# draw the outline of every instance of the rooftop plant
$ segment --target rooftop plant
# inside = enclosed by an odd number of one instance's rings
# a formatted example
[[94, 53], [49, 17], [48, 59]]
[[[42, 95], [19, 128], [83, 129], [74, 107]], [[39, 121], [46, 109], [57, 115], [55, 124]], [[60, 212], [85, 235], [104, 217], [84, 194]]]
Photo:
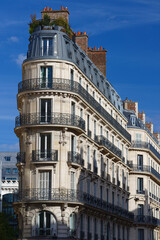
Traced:
[[71, 38], [73, 34], [73, 32], [68, 23], [64, 18], [60, 17], [56, 19], [52, 20], [50, 18], [47, 14], [45, 14], [43, 19], [41, 20], [37, 20], [36, 18], [36, 14], [32, 14], [34, 15], [31, 15], [31, 22], [29, 24], [29, 32], [31, 35], [34, 31], [36, 27], [41, 26], [51, 26], [55, 25], [57, 26], [61, 26], [63, 27], [62, 31], [66, 32]]

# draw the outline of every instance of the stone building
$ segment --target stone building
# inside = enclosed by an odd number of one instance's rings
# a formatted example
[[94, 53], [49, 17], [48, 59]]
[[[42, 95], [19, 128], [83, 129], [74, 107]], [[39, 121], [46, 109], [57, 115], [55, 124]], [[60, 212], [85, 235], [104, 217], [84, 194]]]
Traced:
[[[101, 239], [130, 239], [130, 228], [133, 223], [133, 215], [128, 209], [129, 187], [128, 181], [129, 169], [127, 165], [128, 155], [128, 149], [131, 144], [131, 137], [127, 130], [127, 120], [123, 113], [123, 104], [120, 97], [105, 76], [106, 72], [104, 68], [106, 64], [106, 50], [101, 48], [97, 49], [88, 48], [87, 43], [88, 36], [84, 32], [73, 33], [72, 37], [66, 33], [65, 27], [54, 25], [48, 26], [41, 24], [35, 28], [31, 36], [26, 60], [23, 62], [22, 69], [23, 78], [18, 87], [17, 103], [20, 114], [16, 119], [15, 133], [19, 138], [20, 148], [19, 161], [18, 165], [20, 180], [18, 200], [13, 204], [19, 219], [20, 239], [49, 239], [53, 238]], [[51, 20], [63, 18], [68, 22], [69, 14], [67, 8], [56, 11], [48, 8], [42, 11], [42, 19], [47, 13]], [[101, 72], [98, 65], [103, 65]], [[78, 40], [83, 37], [83, 41]]]
[[48, 7], [42, 10], [42, 20], [34, 20], [30, 27], [32, 31], [26, 60], [22, 64], [22, 81], [18, 84], [17, 104], [20, 114], [16, 119], [15, 132], [19, 139], [20, 151], [18, 160], [19, 176], [19, 192], [13, 207], [19, 219], [20, 239], [51, 239], [56, 238], [60, 239], [103, 240], [158, 240], [158, 215], [159, 188], [157, 175], [159, 171], [159, 147], [158, 133], [151, 133], [152, 127], [149, 123], [145, 125], [145, 114], [138, 112], [138, 104], [127, 100], [123, 103], [120, 97], [106, 77], [106, 50], [102, 48], [94, 48], [88, 47], [88, 37], [86, 32], [73, 33], [69, 27], [69, 10], [61, 6], [61, 10], [53, 10]]
[[142, 113], [138, 111], [138, 102], [128, 101], [130, 100], [124, 100], [124, 113], [128, 120], [127, 129], [131, 135], [132, 139], [131, 145], [129, 150], [128, 165], [130, 168], [129, 178], [130, 194], [129, 203], [130, 201], [130, 210], [135, 214], [134, 220], [134, 224], [131, 233], [135, 237], [130, 239], [146, 240], [144, 239], [153, 240], [158, 240], [160, 236], [159, 234], [160, 226], [160, 167], [159, 165], [160, 157], [159, 134], [153, 132], [153, 124], [145, 121], [145, 114], [143, 111]]

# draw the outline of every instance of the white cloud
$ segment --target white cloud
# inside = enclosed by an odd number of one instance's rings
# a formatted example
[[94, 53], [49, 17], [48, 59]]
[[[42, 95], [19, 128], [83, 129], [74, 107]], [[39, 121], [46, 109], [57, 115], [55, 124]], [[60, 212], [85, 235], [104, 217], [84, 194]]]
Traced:
[[15, 151], [19, 151], [19, 143], [17, 143], [12, 145], [8, 144], [1, 144], [0, 147], [0, 151], [9, 151], [10, 150]]
[[16, 42], [20, 42], [19, 41], [18, 37], [14, 36], [11, 36], [8, 40], [11, 42], [18, 43]]
[[19, 54], [17, 58], [15, 60], [17, 64], [21, 66], [23, 62], [26, 58], [27, 57], [23, 54]]

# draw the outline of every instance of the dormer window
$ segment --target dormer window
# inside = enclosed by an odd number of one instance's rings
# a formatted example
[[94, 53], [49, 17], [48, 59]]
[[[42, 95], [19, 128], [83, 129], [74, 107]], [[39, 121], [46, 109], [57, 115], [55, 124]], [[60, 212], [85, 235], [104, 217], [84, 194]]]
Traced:
[[53, 52], [53, 39], [51, 38], [43, 38], [42, 41], [42, 56], [51, 56]]
[[136, 124], [136, 116], [135, 115], [131, 115], [131, 120], [132, 126], [135, 126]]

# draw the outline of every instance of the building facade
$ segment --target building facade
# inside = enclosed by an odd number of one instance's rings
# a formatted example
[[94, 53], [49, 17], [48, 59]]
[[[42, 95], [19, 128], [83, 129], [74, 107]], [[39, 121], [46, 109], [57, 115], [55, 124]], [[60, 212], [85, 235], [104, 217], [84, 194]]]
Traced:
[[[105, 70], [103, 66], [99, 71], [99, 64], [106, 63], [106, 49], [88, 48], [87, 43], [88, 36], [84, 33], [73, 33], [72, 40], [63, 27], [56, 24], [47, 24], [37, 26], [31, 35], [27, 58], [24, 62], [22, 68], [23, 79], [18, 86], [17, 104], [20, 114], [16, 119], [15, 133], [19, 138], [20, 146], [19, 161], [18, 165], [20, 178], [18, 199], [14, 202], [14, 208], [19, 219], [20, 239], [53, 239], [51, 238], [99, 239], [130, 239], [130, 232], [135, 216], [128, 210], [129, 188], [129, 167], [127, 166], [128, 150], [131, 145], [131, 137], [127, 130], [127, 119], [123, 113], [123, 104], [120, 97], [105, 76]], [[69, 13], [67, 8], [57, 11], [47, 8], [42, 11], [42, 18], [45, 18], [45, 14], [49, 15], [51, 20], [62, 18], [69, 22]]]
[[134, 227], [132, 228], [132, 232], [135, 236], [134, 240], [135, 239], [139, 239], [158, 240], [160, 236], [159, 234], [160, 226], [160, 167], [159, 165], [160, 157], [159, 134], [153, 132], [153, 124], [145, 121], [145, 114], [143, 111], [142, 113], [138, 112], [138, 103], [127, 100], [124, 101], [124, 113], [128, 120], [128, 130], [131, 135], [132, 139], [131, 145], [129, 150], [128, 165], [130, 168], [129, 176], [130, 196], [130, 210], [135, 214], [134, 221]]
[[[0, 207], [0, 211], [2, 211], [2, 204], [4, 196], [5, 196], [6, 199], [8, 197], [6, 196], [11, 194], [11, 195], [16, 191], [18, 190], [18, 170], [16, 166], [17, 162], [17, 152], [11, 152], [7, 151], [9, 152], [0, 152], [0, 201], [1, 205]], [[12, 212], [13, 214], [13, 209]], [[13, 199], [13, 196], [12, 197]]]

